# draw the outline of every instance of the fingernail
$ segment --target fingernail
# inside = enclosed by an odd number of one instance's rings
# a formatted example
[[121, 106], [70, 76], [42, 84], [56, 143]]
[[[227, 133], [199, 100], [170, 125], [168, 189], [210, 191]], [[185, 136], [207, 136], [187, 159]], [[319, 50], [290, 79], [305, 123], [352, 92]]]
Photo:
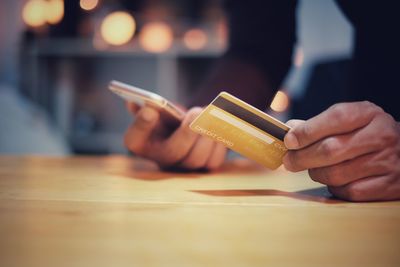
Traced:
[[153, 111], [152, 111], [148, 109], [143, 109], [141, 113], [141, 119], [146, 122], [150, 122], [154, 120], [154, 115]]
[[299, 143], [296, 136], [291, 132], [287, 133], [284, 139], [285, 146], [289, 149], [295, 149], [299, 147]]

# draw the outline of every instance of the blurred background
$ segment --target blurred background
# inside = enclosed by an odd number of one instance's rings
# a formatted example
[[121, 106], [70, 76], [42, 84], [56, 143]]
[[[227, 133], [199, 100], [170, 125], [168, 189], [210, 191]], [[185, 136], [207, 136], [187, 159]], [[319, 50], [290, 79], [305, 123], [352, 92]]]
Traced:
[[[206, 75], [207, 71], [216, 59], [225, 52], [229, 33], [221, 0], [1, 0], [0, 5], [0, 154], [45, 154], [54, 155], [126, 153], [123, 143], [123, 133], [133, 118], [125, 109], [123, 101], [106, 90], [108, 82], [115, 79], [154, 91], [176, 102], [187, 102]], [[265, 109], [284, 120], [290, 117], [305, 118], [312, 116], [315, 109], [340, 100], [341, 77], [347, 69], [347, 59], [351, 53], [353, 29], [343, 16], [333, 1], [304, 0], [299, 2], [297, 13], [298, 39], [291, 69], [274, 101]], [[322, 86], [326, 87], [322, 95], [318, 89]]]

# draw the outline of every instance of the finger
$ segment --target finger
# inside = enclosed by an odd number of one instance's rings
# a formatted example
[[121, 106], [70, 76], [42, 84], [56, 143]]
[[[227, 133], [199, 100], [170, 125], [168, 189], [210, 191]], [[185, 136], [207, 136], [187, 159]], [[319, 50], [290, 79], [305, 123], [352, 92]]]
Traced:
[[125, 102], [125, 105], [127, 109], [130, 113], [135, 114], [139, 111], [140, 107], [140, 106], [132, 102]]
[[398, 191], [394, 190], [392, 185], [396, 179], [390, 175], [385, 175], [383, 176], [376, 176], [370, 177], [355, 181], [349, 184], [342, 186], [335, 187], [333, 186], [329, 186], [328, 189], [333, 195], [339, 198], [344, 200], [361, 202], [362, 201], [374, 201], [391, 200], [399, 198]]
[[393, 164], [396, 164], [391, 158], [393, 159], [387, 150], [380, 153], [372, 153], [361, 156], [354, 159], [337, 164], [332, 166], [310, 169], [309, 174], [312, 180], [330, 186], [342, 186], [366, 177], [377, 176], [382, 176], [390, 173]]
[[210, 156], [206, 165], [207, 169], [212, 170], [214, 170], [218, 168], [224, 163], [227, 151], [227, 148], [223, 145], [220, 143], [215, 143], [214, 148]]
[[[297, 139], [295, 139], [295, 135], [293, 134], [286, 134], [284, 138], [284, 142], [286, 147], [293, 147], [297, 145]], [[293, 129], [293, 128], [298, 127], [306, 121], [302, 120], [293, 119], [286, 122], [287, 125]]]
[[369, 102], [365, 101], [364, 102], [342, 103], [334, 105], [320, 114], [304, 122], [293, 127], [285, 137], [285, 144], [288, 149], [297, 149], [305, 147], [325, 137], [346, 133], [353, 131], [368, 124], [376, 114], [383, 112], [381, 108]]
[[144, 149], [145, 145], [149, 142], [149, 138], [159, 121], [159, 113], [155, 110], [151, 108], [147, 107], [142, 107], [138, 112], [136, 116], [135, 121], [132, 126], [129, 127], [125, 135], [124, 141], [127, 148], [131, 151], [135, 153], [141, 155], [145, 153]]
[[200, 136], [188, 154], [183, 160], [180, 164], [181, 167], [191, 169], [198, 169], [206, 167], [206, 164], [213, 150], [214, 146], [214, 141], [211, 139], [206, 137]]
[[[377, 151], [383, 148], [390, 147], [392, 142], [396, 139], [396, 133], [388, 128], [388, 121], [378, 117], [365, 127], [348, 134], [344, 134], [326, 138], [303, 149], [288, 151], [285, 156], [283, 162], [286, 168], [291, 171], [297, 171], [333, 165], [359, 156]], [[394, 138], [388, 138], [388, 134], [383, 132], [388, 131]]]
[[199, 137], [200, 136], [189, 128], [190, 123], [201, 113], [202, 109], [200, 108], [191, 108], [186, 114], [181, 124], [169, 137], [158, 144], [159, 149], [155, 149], [152, 153], [152, 157], [157, 159], [158, 162], [162, 165], [168, 166], [171, 165], [176, 164], [186, 157], [193, 146]]

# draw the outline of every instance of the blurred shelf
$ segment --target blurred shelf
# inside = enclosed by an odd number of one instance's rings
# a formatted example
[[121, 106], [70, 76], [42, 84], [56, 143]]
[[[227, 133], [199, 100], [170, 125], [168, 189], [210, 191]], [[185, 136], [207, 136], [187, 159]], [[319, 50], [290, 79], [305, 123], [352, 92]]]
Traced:
[[113, 95], [106, 89], [109, 81], [115, 79], [136, 85], [158, 93], [171, 100], [184, 103], [191, 98], [213, 63], [225, 50], [216, 46], [209, 46], [201, 50], [193, 51], [186, 48], [178, 41], [165, 53], [150, 53], [143, 50], [137, 42], [121, 47], [113, 47], [103, 50], [96, 49], [90, 39], [46, 39], [25, 44], [21, 57], [21, 87], [25, 95], [45, 109], [52, 119], [54, 123], [68, 139], [72, 151], [81, 154], [96, 154], [119, 153], [126, 151], [122, 143], [124, 131], [132, 120], [132, 116], [126, 112], [123, 101]]
[[94, 133], [85, 135], [79, 134], [72, 134], [69, 138], [69, 142], [72, 148], [74, 153], [79, 154], [94, 154], [127, 153], [127, 150], [124, 146], [123, 142], [123, 138], [124, 134], [121, 132], [98, 132]]
[[118, 47], [114, 46], [110, 46], [102, 48], [96, 48], [93, 44], [92, 39], [69, 39], [63, 38], [61, 39], [47, 39], [34, 42], [26, 48], [28, 53], [39, 56], [96, 56], [105, 57], [110, 56], [114, 57], [118, 56], [123, 57], [129, 56], [142, 57], [217, 57], [225, 52], [225, 46], [209, 45], [200, 50], [191, 50], [185, 47], [182, 42], [176, 40], [167, 51], [160, 53], [153, 53], [145, 51], [136, 41], [123, 46]]

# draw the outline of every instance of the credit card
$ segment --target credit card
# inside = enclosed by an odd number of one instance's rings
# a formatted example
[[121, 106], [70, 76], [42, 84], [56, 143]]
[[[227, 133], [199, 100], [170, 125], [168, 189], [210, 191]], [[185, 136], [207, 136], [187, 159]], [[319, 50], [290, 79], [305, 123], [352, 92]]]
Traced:
[[201, 135], [211, 138], [216, 141], [223, 144], [228, 148], [265, 166], [271, 169], [277, 169], [282, 163], [282, 159], [287, 150], [283, 141], [285, 134], [289, 131], [290, 127], [269, 115], [226, 92], [221, 92], [203, 111], [190, 125], [191, 130]]

